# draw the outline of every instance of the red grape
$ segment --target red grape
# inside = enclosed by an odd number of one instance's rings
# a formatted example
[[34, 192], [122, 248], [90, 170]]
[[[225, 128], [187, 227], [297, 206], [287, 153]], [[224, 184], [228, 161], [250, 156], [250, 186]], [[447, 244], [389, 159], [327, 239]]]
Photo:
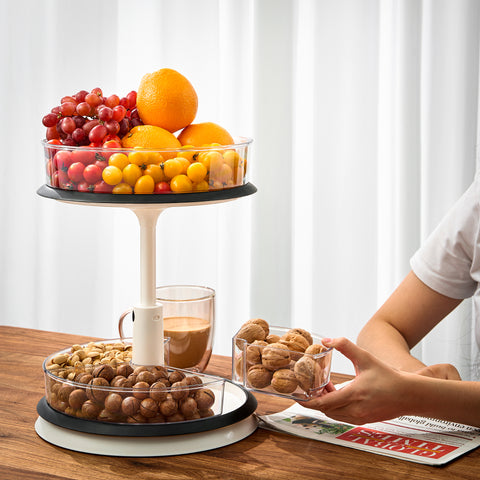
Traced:
[[46, 131], [46, 137], [47, 141], [60, 138], [56, 126], [52, 126], [54, 127], [48, 127]]
[[126, 97], [128, 99], [129, 105], [129, 109], [135, 108], [137, 95], [136, 91], [132, 91], [128, 93]]
[[97, 107], [103, 103], [103, 101], [102, 97], [94, 93], [90, 93], [86, 95], [85, 100], [89, 105], [93, 107]]
[[58, 118], [57, 115], [53, 113], [49, 113], [43, 117], [42, 122], [45, 127], [52, 127], [56, 126]]
[[113, 114], [112, 119], [117, 121], [118, 122], [119, 122], [125, 118], [127, 111], [125, 107], [121, 105], [118, 105], [113, 108]]
[[108, 132], [108, 134], [115, 135], [120, 131], [120, 126], [118, 122], [114, 120], [109, 120], [104, 124]]
[[110, 95], [110, 96], [106, 98], [104, 102], [107, 107], [113, 108], [119, 105], [120, 101], [119, 97], [116, 95]]
[[78, 114], [78, 115], [85, 116], [89, 116], [91, 111], [91, 107], [88, 103], [84, 102], [82, 102], [77, 105], [76, 110]]
[[83, 90], [82, 90], [75, 94], [74, 97], [78, 104], [85, 101], [85, 97], [88, 93], [87, 91]]
[[73, 115], [75, 111], [77, 106], [76, 103], [71, 102], [62, 103], [60, 107], [60, 112], [62, 116], [71, 116]]
[[100, 143], [108, 133], [107, 128], [103, 125], [99, 124], [101, 125], [97, 125], [92, 128], [89, 134], [89, 138], [90, 142], [96, 143]]
[[61, 99], [61, 104], [63, 104], [69, 102], [76, 104], [78, 103], [76, 99], [74, 97], [70, 96], [66, 96]]
[[90, 120], [85, 123], [82, 128], [84, 129], [88, 135], [93, 128], [94, 127], [100, 124], [100, 121], [97, 119], [92, 119], [94, 120]]
[[113, 110], [110, 108], [105, 106], [98, 110], [98, 118], [102, 121], [106, 122], [112, 119], [113, 115]]
[[71, 117], [65, 117], [62, 121], [61, 127], [63, 131], [67, 134], [72, 134], [77, 127], [73, 118]]
[[77, 128], [73, 131], [72, 135], [72, 139], [78, 144], [79, 144], [84, 140], [87, 138], [87, 134], [83, 128]]
[[82, 116], [77, 115], [73, 117], [74, 120], [77, 128], [81, 128], [86, 123], [87, 119]]

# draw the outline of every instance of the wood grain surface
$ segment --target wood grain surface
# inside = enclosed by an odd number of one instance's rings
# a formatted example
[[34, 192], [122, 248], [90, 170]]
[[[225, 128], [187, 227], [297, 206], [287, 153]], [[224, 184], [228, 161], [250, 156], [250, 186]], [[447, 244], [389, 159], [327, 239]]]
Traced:
[[[171, 480], [196, 479], [202, 480], [219, 479], [226, 480], [259, 479], [283, 480], [300, 479], [357, 479], [395, 480], [400, 479], [480, 479], [480, 450], [475, 450], [443, 467], [426, 466], [316, 441], [260, 429], [238, 443], [206, 452], [188, 455], [148, 458], [111, 457], [79, 453], [53, 446], [36, 435], [34, 424], [37, 417], [36, 405], [44, 394], [43, 361], [48, 355], [74, 344], [88, 342], [93, 338], [81, 336], [5, 326], [0, 326], [0, 480], [74, 479], [83, 480], [136, 479], [140, 480], [161, 479]], [[270, 413], [284, 409], [290, 402], [270, 396], [258, 395], [258, 413]], [[231, 379], [231, 363], [228, 357], [213, 356], [207, 372]], [[332, 375], [335, 382], [346, 380], [346, 376]]]

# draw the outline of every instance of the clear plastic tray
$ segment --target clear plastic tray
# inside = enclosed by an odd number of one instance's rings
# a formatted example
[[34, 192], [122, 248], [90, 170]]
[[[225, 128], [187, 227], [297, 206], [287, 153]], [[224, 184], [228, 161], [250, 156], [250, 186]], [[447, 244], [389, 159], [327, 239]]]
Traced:
[[194, 375], [190, 371], [162, 366], [131, 366], [129, 354], [132, 345], [114, 339], [73, 346], [55, 353], [46, 358], [43, 364], [45, 379], [46, 402], [54, 409], [67, 415], [87, 420], [115, 423], [162, 423], [201, 419], [222, 414], [225, 379], [198, 373]]
[[194, 193], [218, 191], [238, 187], [247, 183], [250, 167], [249, 146], [253, 140], [243, 137], [236, 137], [234, 145], [225, 145], [156, 150], [92, 148], [50, 144], [43, 140], [46, 174], [46, 184], [54, 188], [87, 193], [140, 194], [149, 194]]
[[[296, 400], [306, 400], [320, 394], [330, 379], [332, 348], [324, 348], [324, 352], [313, 354], [290, 350], [284, 348], [276, 347], [277, 343], [262, 342], [258, 343], [250, 343], [238, 337], [238, 331], [232, 341], [232, 380], [250, 390], [288, 398]], [[282, 337], [292, 329], [274, 326], [270, 326], [270, 336]], [[315, 334], [311, 334], [313, 344], [321, 344], [322, 336]]]

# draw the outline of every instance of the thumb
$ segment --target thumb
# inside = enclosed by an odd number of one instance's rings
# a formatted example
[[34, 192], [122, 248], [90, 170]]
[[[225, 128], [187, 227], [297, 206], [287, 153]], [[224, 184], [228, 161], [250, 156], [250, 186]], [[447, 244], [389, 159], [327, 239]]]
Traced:
[[322, 342], [326, 347], [332, 347], [341, 353], [351, 361], [355, 366], [359, 368], [363, 368], [368, 365], [370, 358], [369, 353], [352, 342], [343, 336], [338, 338], [330, 339], [323, 339]]

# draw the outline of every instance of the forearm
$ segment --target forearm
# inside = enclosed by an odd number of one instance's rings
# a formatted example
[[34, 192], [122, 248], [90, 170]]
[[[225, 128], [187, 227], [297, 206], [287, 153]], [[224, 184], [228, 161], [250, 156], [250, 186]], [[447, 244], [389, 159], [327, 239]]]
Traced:
[[429, 417], [480, 427], [480, 382], [444, 380], [420, 376], [408, 373], [401, 373], [404, 380], [404, 404], [402, 408], [405, 414]]
[[405, 339], [397, 329], [384, 320], [374, 316], [364, 327], [359, 334], [357, 340], [358, 345], [378, 357], [391, 366], [400, 370], [411, 372], [419, 370], [425, 366], [423, 363], [411, 355], [409, 347]]

